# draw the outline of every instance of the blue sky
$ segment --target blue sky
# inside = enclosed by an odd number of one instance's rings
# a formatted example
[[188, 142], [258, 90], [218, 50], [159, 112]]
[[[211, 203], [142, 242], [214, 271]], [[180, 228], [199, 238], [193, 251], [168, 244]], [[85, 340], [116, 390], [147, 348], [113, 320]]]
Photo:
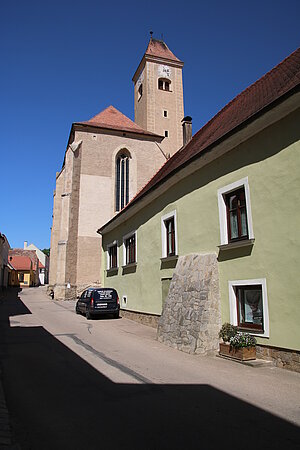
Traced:
[[57, 1], [18, 1], [2, 2], [0, 20], [0, 48], [2, 61], [0, 74], [1, 188], [0, 231], [6, 235], [11, 247], [22, 247], [25, 240], [41, 248], [50, 247], [50, 232], [56, 171], [60, 171], [72, 122], [87, 120], [111, 104], [133, 120], [133, 88], [132, 77], [146, 49], [149, 39], [149, 31], [153, 30], [155, 38], [163, 38], [175, 55], [185, 62], [184, 77], [185, 114], [192, 116], [194, 133], [240, 92], [280, 62], [300, 45], [299, 21], [300, 15], [300, 0], [208, 1], [122, 1], [106, 2], [89, 0]]

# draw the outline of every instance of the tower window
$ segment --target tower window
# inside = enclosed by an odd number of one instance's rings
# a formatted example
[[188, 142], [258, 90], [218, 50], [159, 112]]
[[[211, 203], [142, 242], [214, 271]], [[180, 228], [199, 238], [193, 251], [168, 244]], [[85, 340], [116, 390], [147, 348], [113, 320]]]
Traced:
[[163, 111], [163, 116], [166, 117], [168, 117], [168, 111], [166, 110]]
[[166, 129], [164, 133], [165, 137], [168, 137], [169, 135], [168, 129], [167, 131]]
[[129, 201], [129, 155], [125, 154], [126, 153], [121, 153], [116, 160], [116, 172], [115, 195], [115, 206], [117, 212], [124, 208]]
[[158, 88], [159, 90], [170, 91], [170, 87], [171, 81], [166, 79], [160, 78], [158, 80]]
[[138, 89], [138, 100], [140, 100], [143, 94], [143, 85], [141, 84]]

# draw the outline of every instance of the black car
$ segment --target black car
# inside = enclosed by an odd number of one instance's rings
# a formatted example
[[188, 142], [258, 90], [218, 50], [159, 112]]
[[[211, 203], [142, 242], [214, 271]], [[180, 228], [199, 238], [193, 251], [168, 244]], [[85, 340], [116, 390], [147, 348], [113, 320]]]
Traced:
[[116, 290], [112, 288], [95, 288], [91, 287], [84, 291], [78, 299], [76, 306], [76, 313], [78, 314], [82, 313], [85, 314], [87, 319], [90, 319], [94, 316], [99, 315], [112, 314], [114, 318], [118, 318], [119, 316], [120, 307], [119, 298]]

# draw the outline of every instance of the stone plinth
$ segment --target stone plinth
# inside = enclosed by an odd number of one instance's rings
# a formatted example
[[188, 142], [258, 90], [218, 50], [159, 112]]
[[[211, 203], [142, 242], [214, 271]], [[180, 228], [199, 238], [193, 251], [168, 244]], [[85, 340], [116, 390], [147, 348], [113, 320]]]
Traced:
[[205, 354], [217, 351], [219, 344], [219, 340], [218, 335], [221, 324], [218, 264], [216, 254], [194, 254], [185, 256], [179, 258], [170, 286], [169, 292], [163, 308], [162, 315], [159, 319], [157, 337], [160, 342], [188, 353]]

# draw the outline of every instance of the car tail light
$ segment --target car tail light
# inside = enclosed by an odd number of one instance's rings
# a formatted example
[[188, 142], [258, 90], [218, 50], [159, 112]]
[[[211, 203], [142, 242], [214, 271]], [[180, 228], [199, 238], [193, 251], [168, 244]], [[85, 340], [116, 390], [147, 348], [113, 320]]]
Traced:
[[93, 296], [90, 301], [90, 306], [93, 307], [94, 307], [94, 301]]
[[119, 305], [120, 304], [118, 295], [117, 297], [117, 304]]

